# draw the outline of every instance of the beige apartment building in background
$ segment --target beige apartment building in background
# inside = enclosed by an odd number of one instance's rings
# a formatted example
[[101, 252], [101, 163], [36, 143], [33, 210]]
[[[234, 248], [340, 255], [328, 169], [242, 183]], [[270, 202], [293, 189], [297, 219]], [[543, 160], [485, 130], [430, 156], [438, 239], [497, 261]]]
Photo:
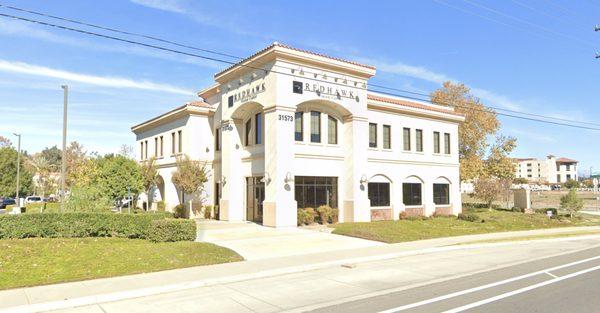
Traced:
[[558, 158], [550, 154], [546, 159], [524, 158], [518, 158], [514, 159], [516, 172], [516, 178], [524, 178], [531, 182], [556, 184], [557, 183], [563, 183], [569, 180], [578, 180], [578, 176], [577, 172], [578, 168], [578, 161], [564, 157]]

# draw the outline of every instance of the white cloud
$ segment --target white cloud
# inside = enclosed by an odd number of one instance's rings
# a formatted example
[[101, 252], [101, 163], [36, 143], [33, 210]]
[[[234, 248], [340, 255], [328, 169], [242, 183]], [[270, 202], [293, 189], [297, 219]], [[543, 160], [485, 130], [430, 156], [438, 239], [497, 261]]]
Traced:
[[193, 95], [192, 91], [166, 84], [155, 83], [150, 81], [144, 80], [138, 81], [127, 78], [119, 77], [107, 77], [84, 74], [66, 71], [35, 65], [19, 62], [8, 61], [0, 59], [0, 71], [15, 73], [32, 75], [53, 78], [99, 86], [115, 88], [138, 89], [158, 91], [186, 95]]
[[172, 12], [177, 13], [185, 13], [185, 10], [182, 5], [181, 1], [175, 0], [131, 0], [133, 3], [155, 9]]
[[[391, 73], [415, 78], [440, 85], [447, 81], [460, 82], [460, 80], [451, 77], [445, 74], [435, 72], [423, 67], [410, 65], [399, 62], [395, 63], [389, 63], [368, 59], [363, 58], [359, 61], [376, 66], [378, 70]], [[502, 107], [506, 109], [520, 111], [522, 107], [520, 103], [507, 97], [485, 89], [473, 87], [471, 90], [473, 94], [493, 105]]]

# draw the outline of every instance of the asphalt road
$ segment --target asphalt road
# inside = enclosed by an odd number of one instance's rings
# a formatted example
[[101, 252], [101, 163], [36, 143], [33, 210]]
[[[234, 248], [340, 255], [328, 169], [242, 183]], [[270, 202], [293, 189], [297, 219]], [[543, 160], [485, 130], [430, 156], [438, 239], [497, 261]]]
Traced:
[[484, 312], [488, 313], [501, 312], [600, 312], [600, 247], [586, 250], [509, 267], [467, 277], [388, 294], [322, 308], [312, 312]]

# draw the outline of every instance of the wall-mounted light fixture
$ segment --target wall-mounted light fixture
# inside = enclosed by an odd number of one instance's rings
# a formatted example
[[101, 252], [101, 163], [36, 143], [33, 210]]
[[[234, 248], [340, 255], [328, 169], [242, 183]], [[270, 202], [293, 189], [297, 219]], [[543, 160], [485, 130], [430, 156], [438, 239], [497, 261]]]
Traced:
[[262, 177], [261, 182], [266, 183], [264, 184], [269, 184], [271, 180], [271, 179], [268, 173], [266, 172], [265, 171], [263, 178]]
[[366, 185], [368, 183], [368, 179], [367, 179], [366, 175], [363, 174], [360, 179], [360, 184], [362, 185]]
[[284, 180], [286, 184], [287, 183], [295, 181], [294, 180], [294, 179], [293, 175], [289, 172], [287, 172]]

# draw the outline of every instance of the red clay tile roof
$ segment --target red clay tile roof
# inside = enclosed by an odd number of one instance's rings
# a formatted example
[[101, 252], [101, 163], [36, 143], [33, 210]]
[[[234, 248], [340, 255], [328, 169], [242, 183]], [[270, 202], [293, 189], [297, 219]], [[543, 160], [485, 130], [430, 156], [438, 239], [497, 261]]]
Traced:
[[426, 110], [432, 111], [449, 114], [462, 117], [463, 115], [454, 111], [450, 109], [446, 109], [438, 107], [431, 106], [415, 102], [394, 98], [390, 98], [372, 94], [368, 94], [367, 97], [370, 100], [378, 101], [383, 102], [400, 105], [408, 107]]
[[571, 159], [563, 157], [556, 159], [557, 164], [558, 163], [578, 163], [578, 161], [576, 160]]
[[224, 73], [246, 61], [275, 47], [280, 47], [305, 53], [311, 54], [317, 56], [323, 57], [338, 61], [343, 62], [362, 67], [375, 70], [376, 68], [373, 66], [363, 64], [352, 61], [347, 60], [318, 53], [310, 51], [289, 46], [278, 42], [275, 42], [261, 50], [242, 60], [219, 72], [214, 75], [215, 77], [220, 75]]

